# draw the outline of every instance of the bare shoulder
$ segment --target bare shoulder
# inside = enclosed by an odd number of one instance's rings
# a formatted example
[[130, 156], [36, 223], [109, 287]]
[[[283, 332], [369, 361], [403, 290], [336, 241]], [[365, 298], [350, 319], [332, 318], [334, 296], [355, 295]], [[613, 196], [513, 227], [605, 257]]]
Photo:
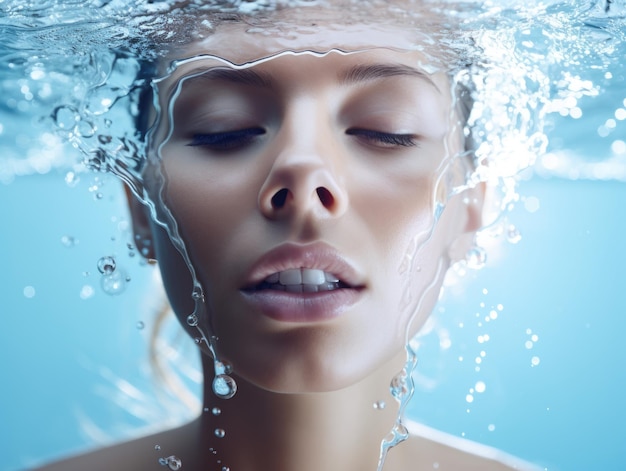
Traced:
[[493, 448], [454, 436], [414, 422], [407, 422], [407, 427], [410, 433], [410, 437], [407, 442], [401, 457], [403, 469], [436, 469], [443, 471], [539, 471], [538, 467]]
[[166, 458], [174, 454], [174, 450], [181, 450], [181, 438], [186, 436], [187, 429], [192, 428], [192, 423], [180, 428], [159, 433], [99, 449], [82, 454], [55, 461], [33, 469], [37, 471], [109, 471], [113, 469], [120, 471], [154, 470], [163, 471], [163, 466], [159, 463], [159, 458]]

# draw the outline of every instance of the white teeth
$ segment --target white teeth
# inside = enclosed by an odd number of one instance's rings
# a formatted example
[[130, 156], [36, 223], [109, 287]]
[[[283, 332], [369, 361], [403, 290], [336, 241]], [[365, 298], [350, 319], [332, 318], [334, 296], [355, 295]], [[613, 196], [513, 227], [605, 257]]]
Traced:
[[330, 283], [334, 283], [339, 282], [339, 279], [333, 275], [329, 273], [324, 272], [325, 281]]
[[302, 283], [305, 284], [318, 285], [325, 282], [325, 273], [321, 270], [314, 269], [310, 269], [303, 268], [301, 271], [302, 279]]
[[302, 278], [301, 269], [289, 269], [291, 270], [286, 270], [279, 273], [279, 280], [280, 284], [287, 285], [296, 285], [302, 283]]
[[313, 284], [303, 284], [302, 287], [302, 291], [306, 293], [310, 293], [317, 292], [319, 291], [318, 286]]
[[311, 293], [321, 291], [329, 291], [339, 288], [339, 279], [333, 274], [318, 269], [302, 268], [296, 269], [289, 269], [269, 275], [262, 283], [269, 285], [271, 289], [286, 291], [296, 293]]

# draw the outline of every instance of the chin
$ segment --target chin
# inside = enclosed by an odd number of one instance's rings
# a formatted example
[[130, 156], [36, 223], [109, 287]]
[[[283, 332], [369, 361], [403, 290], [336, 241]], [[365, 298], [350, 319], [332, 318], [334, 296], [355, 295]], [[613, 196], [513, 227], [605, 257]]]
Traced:
[[[283, 339], [283, 348], [261, 354], [259, 349], [248, 349], [258, 353], [242, 356], [240, 351], [238, 355], [232, 357], [233, 373], [250, 385], [270, 392], [286, 394], [301, 394], [334, 392], [352, 387], [372, 377], [378, 377], [382, 371], [385, 386], [402, 366], [402, 362], [389, 363], [403, 353], [401, 346], [392, 352], [373, 352], [371, 346], [368, 352], [365, 346], [351, 344], [348, 340], [332, 345], [306, 345], [302, 338], [303, 334], [295, 337], [293, 331], [287, 340]], [[348, 344], [353, 348], [345, 348]], [[284, 345], [291, 344], [293, 348]]]

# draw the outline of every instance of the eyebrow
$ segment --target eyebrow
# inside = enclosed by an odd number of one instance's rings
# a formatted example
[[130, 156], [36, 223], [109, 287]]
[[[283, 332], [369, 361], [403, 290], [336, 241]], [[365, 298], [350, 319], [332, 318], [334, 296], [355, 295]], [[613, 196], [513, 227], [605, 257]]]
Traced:
[[424, 80], [432, 85], [439, 91], [439, 89], [428, 74], [416, 68], [401, 64], [371, 64], [367, 65], [358, 65], [350, 69], [345, 73], [340, 76], [340, 83], [347, 84], [354, 84], [362, 82], [377, 80], [385, 78], [400, 76], [416, 77]]
[[273, 79], [270, 74], [261, 73], [248, 69], [234, 69], [217, 67], [209, 70], [203, 69], [199, 69], [191, 72], [191, 76], [188, 75], [185, 81], [189, 81], [204, 80], [209, 81], [220, 80], [238, 84], [247, 85], [263, 88], [272, 88], [274, 83]]
[[[339, 83], [344, 85], [355, 84], [392, 77], [403, 76], [414, 77], [422, 79], [433, 86], [438, 92], [439, 89], [428, 74], [416, 68], [401, 64], [364, 64], [355, 66], [342, 73], [339, 76]], [[275, 80], [270, 74], [254, 71], [250, 69], [234, 69], [219, 67], [207, 70], [205, 69], [198, 69], [190, 73], [185, 80], [188, 81], [204, 80], [209, 81], [220, 80], [238, 84], [247, 85], [263, 88], [274, 88]]]

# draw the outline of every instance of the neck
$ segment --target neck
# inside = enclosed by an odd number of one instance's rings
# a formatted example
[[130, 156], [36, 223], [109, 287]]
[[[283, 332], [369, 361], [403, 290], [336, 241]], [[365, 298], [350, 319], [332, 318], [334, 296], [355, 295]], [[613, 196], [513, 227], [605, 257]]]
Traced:
[[[198, 422], [196, 451], [201, 454], [198, 460], [204, 469], [221, 471], [223, 467], [244, 471], [317, 471], [321, 469], [349, 471], [375, 471], [378, 463], [381, 440], [390, 432], [397, 415], [397, 405], [389, 393], [389, 382], [404, 364], [404, 355], [399, 355], [362, 381], [339, 391], [305, 394], [287, 394], [265, 391], [237, 377], [238, 393], [229, 400], [220, 400], [212, 393], [210, 384], [213, 376], [213, 364], [204, 361], [204, 372], [207, 379], [204, 396], [204, 412]], [[224, 430], [224, 438], [216, 437], [216, 429]], [[218, 416], [212, 412], [216, 406], [220, 411]]]

